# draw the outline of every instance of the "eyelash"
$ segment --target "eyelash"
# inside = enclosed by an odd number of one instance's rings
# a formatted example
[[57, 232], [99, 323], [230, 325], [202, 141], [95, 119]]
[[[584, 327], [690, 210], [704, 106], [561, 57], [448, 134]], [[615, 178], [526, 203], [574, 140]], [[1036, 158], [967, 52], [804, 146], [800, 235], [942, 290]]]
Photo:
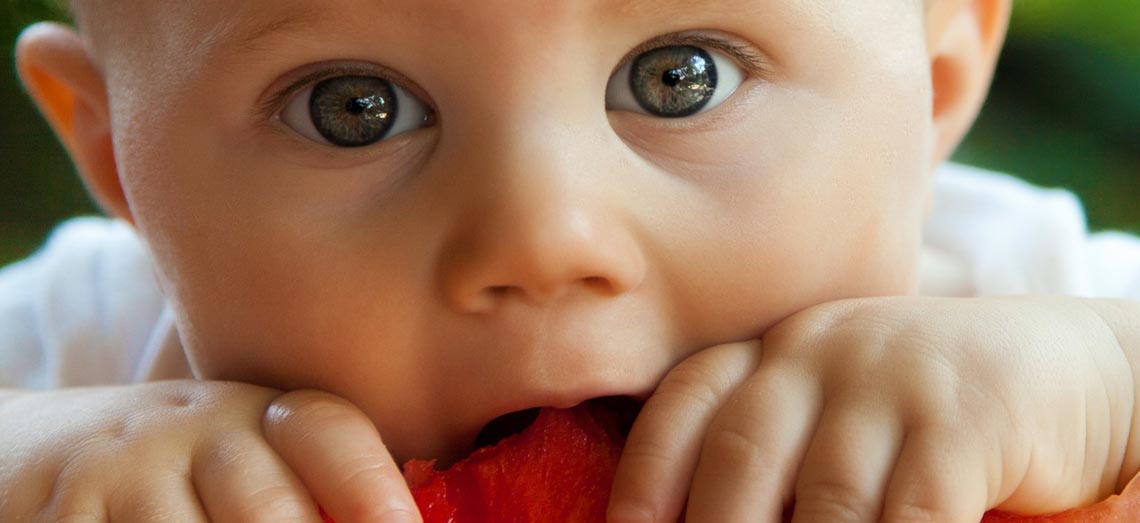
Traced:
[[[627, 63], [643, 53], [664, 47], [676, 45], [690, 45], [709, 48], [722, 52], [739, 62], [745, 70], [746, 74], [745, 80], [755, 77], [762, 77], [768, 74], [771, 69], [768, 61], [748, 46], [720, 37], [688, 33], [672, 33], [651, 39], [637, 46], [626, 54], [611, 71], [611, 77]], [[307, 87], [328, 79], [343, 76], [377, 76], [390, 81], [418, 97], [435, 113], [436, 108], [426, 93], [415, 87], [413, 83], [401, 74], [378, 66], [344, 65], [332, 65], [303, 76], [282, 89], [265, 101], [260, 110], [264, 120], [271, 120], [278, 117], [280, 112], [294, 95]]]
[[769, 74], [771, 70], [769, 61], [748, 46], [723, 37], [685, 32], [686, 33], [675, 33], [659, 36], [637, 46], [629, 52], [622, 58], [611, 72], [611, 76], [619, 70], [626, 64], [642, 54], [662, 47], [688, 45], [707, 48], [719, 51], [736, 60], [744, 69], [746, 73], [746, 80], [755, 77], [763, 77]]
[[310, 86], [332, 78], [347, 76], [372, 76], [384, 79], [407, 91], [421, 100], [433, 113], [437, 110], [430, 98], [403, 75], [379, 66], [345, 65], [331, 65], [301, 77], [276, 93], [262, 104], [260, 112], [266, 120], [276, 118], [293, 96]]

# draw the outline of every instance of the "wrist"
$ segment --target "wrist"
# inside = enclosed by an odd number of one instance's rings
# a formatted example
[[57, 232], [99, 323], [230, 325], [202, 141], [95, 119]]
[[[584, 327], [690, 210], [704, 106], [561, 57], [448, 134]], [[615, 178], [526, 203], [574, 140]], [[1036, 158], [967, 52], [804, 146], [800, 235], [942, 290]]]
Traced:
[[1126, 440], [1126, 446], [1116, 487], [1119, 493], [1128, 482], [1140, 472], [1140, 301], [1112, 299], [1081, 300], [1097, 314], [1114, 336], [1121, 352], [1130, 367], [1131, 386], [1131, 416], [1127, 423], [1120, 426], [1128, 426], [1128, 436]]

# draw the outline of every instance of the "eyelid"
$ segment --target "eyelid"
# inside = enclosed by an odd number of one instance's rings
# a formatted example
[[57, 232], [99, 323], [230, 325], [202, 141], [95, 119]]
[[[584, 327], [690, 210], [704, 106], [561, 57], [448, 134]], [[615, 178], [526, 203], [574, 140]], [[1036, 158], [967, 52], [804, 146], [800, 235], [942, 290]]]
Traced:
[[736, 60], [747, 72], [749, 77], [766, 77], [772, 72], [771, 62], [751, 46], [743, 43], [732, 37], [711, 34], [700, 32], [682, 32], [668, 34], [656, 37], [637, 46], [623, 57], [611, 73], [615, 74], [629, 62], [641, 54], [663, 47], [679, 45], [690, 45], [698, 47], [706, 47], [719, 51]]
[[[294, 96], [309, 86], [328, 79], [344, 76], [364, 76], [381, 78], [390, 82], [403, 89], [424, 103], [432, 112], [436, 111], [435, 105], [422, 89], [405, 76], [392, 70], [380, 66], [355, 63], [320, 63], [304, 67], [300, 70], [313, 69], [309, 73], [289, 82], [287, 86], [277, 91], [262, 103], [259, 110], [263, 121], [271, 120], [277, 116]], [[290, 73], [294, 75], [300, 73]]]

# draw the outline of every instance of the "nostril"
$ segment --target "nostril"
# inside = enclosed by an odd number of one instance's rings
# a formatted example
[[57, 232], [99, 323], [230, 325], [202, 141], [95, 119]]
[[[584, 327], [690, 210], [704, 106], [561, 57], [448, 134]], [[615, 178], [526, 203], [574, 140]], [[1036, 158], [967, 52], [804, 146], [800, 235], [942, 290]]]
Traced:
[[535, 281], [525, 285], [495, 285], [484, 287], [483, 294], [493, 303], [499, 303], [508, 298], [515, 297], [537, 303], [547, 303], [560, 297], [571, 290], [576, 285], [589, 291], [605, 295], [614, 295], [614, 287], [608, 279], [603, 277], [587, 277], [580, 279], [575, 283], [568, 279], [564, 283], [560, 280], [554, 279], [548, 282]]
[[547, 282], [540, 282], [536, 281], [524, 286], [498, 286], [493, 288], [495, 296], [504, 296], [512, 292], [518, 292], [538, 301], [544, 301], [561, 296], [567, 292], [571, 292], [576, 288], [606, 295], [615, 294], [615, 287], [612, 281], [608, 278], [600, 276], [591, 276], [575, 279], [571, 277], [561, 278], [554, 278]]
[[615, 294], [616, 292], [613, 283], [608, 278], [597, 276], [582, 278], [582, 284], [588, 289], [594, 290], [609, 295]]

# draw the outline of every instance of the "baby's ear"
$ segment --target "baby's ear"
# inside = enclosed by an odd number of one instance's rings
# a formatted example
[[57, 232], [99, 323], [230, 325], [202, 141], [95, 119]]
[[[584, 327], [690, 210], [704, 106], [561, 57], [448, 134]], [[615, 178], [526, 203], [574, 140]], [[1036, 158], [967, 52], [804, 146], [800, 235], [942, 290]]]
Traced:
[[86, 187], [106, 213], [133, 222], [118, 174], [113, 148], [110, 114], [106, 86], [102, 73], [82, 39], [74, 29], [60, 24], [46, 22], [30, 26], [21, 33], [16, 44], [16, 60], [18, 73], [25, 88], [68, 151]]
[[937, 141], [932, 164], [936, 166], [947, 160], [973, 124], [986, 98], [1008, 26], [1012, 0], [932, 0], [926, 14], [927, 41], [930, 57], [933, 94], [933, 118], [937, 134]]

